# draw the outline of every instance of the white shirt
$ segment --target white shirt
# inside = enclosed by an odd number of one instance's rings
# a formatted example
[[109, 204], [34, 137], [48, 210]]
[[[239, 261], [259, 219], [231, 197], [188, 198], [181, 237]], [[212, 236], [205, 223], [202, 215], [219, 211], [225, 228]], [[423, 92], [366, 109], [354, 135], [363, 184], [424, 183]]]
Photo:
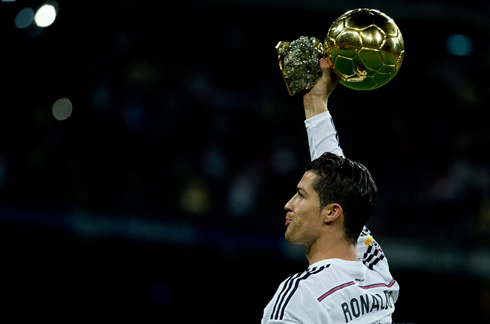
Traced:
[[[306, 271], [291, 276], [282, 282], [272, 299], [264, 310], [262, 324], [290, 324], [294, 323], [309, 324], [346, 323], [392, 323], [391, 316], [395, 308], [395, 303], [398, 297], [399, 285], [392, 277], [389, 271], [388, 262], [380, 246], [373, 238], [369, 230], [365, 226], [357, 242], [357, 254], [360, 261], [349, 261], [338, 259], [328, 259], [317, 262], [308, 267]], [[343, 156], [343, 152], [339, 145], [337, 134], [331, 115], [328, 111], [305, 121], [308, 136], [311, 158], [315, 159], [325, 152], [329, 152]]]

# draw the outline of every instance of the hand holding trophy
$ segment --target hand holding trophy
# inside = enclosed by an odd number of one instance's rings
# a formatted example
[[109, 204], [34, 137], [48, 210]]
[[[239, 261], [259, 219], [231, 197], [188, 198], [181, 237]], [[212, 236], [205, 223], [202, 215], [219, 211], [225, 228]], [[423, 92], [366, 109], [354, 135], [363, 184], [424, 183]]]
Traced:
[[396, 75], [402, 63], [404, 55], [404, 42], [401, 32], [392, 19], [380, 11], [372, 9], [355, 9], [347, 12], [339, 17], [331, 26], [323, 44], [316, 38], [303, 36], [291, 42], [279, 42], [276, 48], [278, 55], [279, 63], [286, 85], [291, 96], [304, 90], [311, 89], [322, 75], [318, 62], [321, 57], [328, 57], [333, 64], [332, 69], [339, 79], [340, 83], [350, 88], [360, 90], [372, 90], [378, 88], [387, 83]]

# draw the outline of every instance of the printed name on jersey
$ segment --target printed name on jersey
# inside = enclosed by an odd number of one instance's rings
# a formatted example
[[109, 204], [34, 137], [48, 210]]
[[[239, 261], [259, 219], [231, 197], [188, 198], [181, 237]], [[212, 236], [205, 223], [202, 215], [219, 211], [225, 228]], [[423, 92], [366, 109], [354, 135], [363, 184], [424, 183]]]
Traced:
[[286, 307], [291, 299], [298, 288], [301, 281], [308, 279], [312, 275], [317, 274], [331, 265], [329, 264], [320, 268], [314, 267], [303, 272], [289, 277], [285, 282], [278, 296], [274, 305], [270, 319], [279, 320], [283, 319]]
[[[374, 311], [384, 310], [389, 308], [393, 308], [392, 297], [391, 298], [392, 291], [384, 290], [384, 300], [380, 294], [368, 294], [360, 295], [359, 298], [352, 298], [349, 303], [345, 301], [339, 305], [342, 309], [346, 323], [353, 320], [353, 317], [358, 318], [358, 317]], [[331, 289], [318, 298], [317, 297], [318, 302], [322, 302], [325, 298], [342, 289], [356, 284], [354, 281], [350, 281], [337, 286]], [[383, 287], [391, 288], [397, 281], [393, 280], [388, 284], [380, 283], [363, 286], [357, 286], [362, 289], [369, 289]]]
[[344, 301], [344, 302], [340, 304], [345, 318], [345, 324], [354, 319], [374, 311], [384, 310], [389, 308], [393, 308], [392, 298], [391, 297], [392, 291], [385, 290], [383, 291], [384, 297], [379, 294], [370, 294], [360, 295], [359, 298], [353, 298], [348, 302]]

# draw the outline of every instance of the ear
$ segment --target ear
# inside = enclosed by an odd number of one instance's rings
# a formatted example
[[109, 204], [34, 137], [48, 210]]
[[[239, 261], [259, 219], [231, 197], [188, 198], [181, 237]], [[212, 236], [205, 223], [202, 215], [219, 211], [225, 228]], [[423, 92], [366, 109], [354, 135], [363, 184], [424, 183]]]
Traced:
[[343, 210], [340, 204], [336, 203], [332, 203], [326, 206], [325, 206], [322, 212], [324, 217], [324, 223], [328, 225], [329, 225], [336, 221], [343, 219]]

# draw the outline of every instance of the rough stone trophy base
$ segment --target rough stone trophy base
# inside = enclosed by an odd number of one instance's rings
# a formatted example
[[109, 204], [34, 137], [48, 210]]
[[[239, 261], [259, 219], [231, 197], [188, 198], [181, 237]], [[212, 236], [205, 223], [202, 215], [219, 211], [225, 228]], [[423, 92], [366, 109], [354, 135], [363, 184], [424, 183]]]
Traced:
[[279, 64], [285, 82], [289, 93], [291, 96], [304, 90], [311, 89], [316, 83], [322, 74], [319, 64], [319, 60], [324, 56], [324, 49], [322, 43], [317, 39], [313, 37], [310, 38], [303, 36], [298, 39], [291, 42], [286, 42], [282, 41], [277, 44], [276, 49], [278, 54]]

